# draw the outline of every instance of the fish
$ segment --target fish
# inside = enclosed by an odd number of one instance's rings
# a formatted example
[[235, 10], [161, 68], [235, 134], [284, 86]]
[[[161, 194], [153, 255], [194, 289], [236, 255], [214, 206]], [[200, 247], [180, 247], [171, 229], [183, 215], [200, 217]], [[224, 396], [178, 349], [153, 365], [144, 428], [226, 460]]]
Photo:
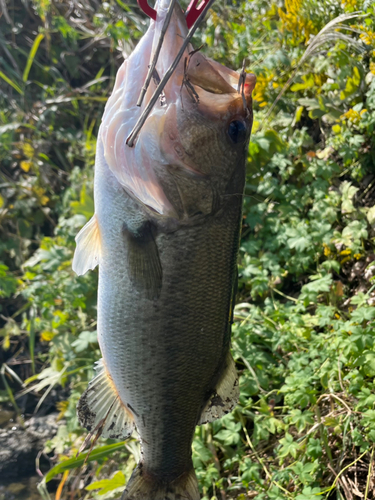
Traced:
[[192, 442], [196, 426], [222, 417], [236, 406], [239, 396], [238, 374], [230, 350], [245, 176], [245, 166], [252, 123], [252, 93], [256, 79], [255, 75], [236, 72], [214, 61], [189, 45], [131, 148], [127, 144], [127, 139], [161, 79], [176, 56], [188, 32], [183, 11], [176, 2], [151, 82], [141, 106], [137, 106], [138, 97], [159, 39], [170, 0], [158, 0], [156, 7], [158, 14], [133, 52], [119, 68], [112, 94], [107, 102], [98, 134], [95, 164], [94, 192], [95, 214], [77, 235], [72, 269], [80, 276], [99, 265], [97, 320], [98, 343], [103, 357], [95, 365], [95, 374], [76, 406], [80, 425], [93, 432], [100, 429], [103, 437], [125, 440], [136, 430], [141, 444], [141, 458], [123, 492], [122, 500], [199, 500], [200, 494], [192, 460]]

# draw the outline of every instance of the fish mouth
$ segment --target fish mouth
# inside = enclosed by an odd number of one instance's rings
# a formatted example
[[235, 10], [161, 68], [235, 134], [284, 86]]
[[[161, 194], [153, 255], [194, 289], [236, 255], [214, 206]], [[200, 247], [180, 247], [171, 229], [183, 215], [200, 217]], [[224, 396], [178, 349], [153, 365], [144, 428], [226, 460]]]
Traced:
[[199, 87], [207, 92], [218, 95], [227, 94], [236, 94], [241, 93], [244, 97], [248, 107], [251, 103], [251, 96], [256, 83], [256, 76], [253, 74], [239, 73], [224, 66], [206, 57], [198, 51], [192, 51], [189, 55], [185, 77], [190, 83]]

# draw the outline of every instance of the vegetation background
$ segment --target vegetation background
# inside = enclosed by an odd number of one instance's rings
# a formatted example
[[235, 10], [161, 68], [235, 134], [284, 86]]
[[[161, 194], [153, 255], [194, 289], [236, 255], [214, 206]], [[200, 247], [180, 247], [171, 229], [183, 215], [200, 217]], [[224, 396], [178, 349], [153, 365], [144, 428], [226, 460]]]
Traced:
[[[375, 2], [368, 0], [279, 0], [228, 1], [218, 0], [194, 43], [204, 43], [204, 53], [237, 70], [245, 57], [247, 70], [257, 73], [258, 82], [254, 95], [255, 119], [249, 153], [239, 272], [240, 279], [233, 333], [233, 351], [241, 377], [241, 401], [235, 411], [219, 421], [197, 428], [192, 454], [204, 499], [311, 500], [318, 498], [345, 500], [375, 498], [375, 399], [374, 384], [375, 368]], [[135, 438], [122, 443], [100, 440], [83, 468], [83, 454], [75, 458], [86, 434], [77, 423], [75, 406], [93, 373], [93, 363], [100, 357], [96, 335], [96, 271], [79, 278], [71, 270], [75, 235], [93, 213], [92, 186], [96, 137], [103, 109], [124, 54], [129, 54], [149, 25], [134, 1], [112, 0], [0, 0], [0, 318], [1, 406], [17, 410], [20, 426], [36, 410], [59, 411], [60, 426], [56, 437], [44, 445], [53, 467], [46, 471], [39, 491], [45, 499], [118, 499], [140, 454]]]

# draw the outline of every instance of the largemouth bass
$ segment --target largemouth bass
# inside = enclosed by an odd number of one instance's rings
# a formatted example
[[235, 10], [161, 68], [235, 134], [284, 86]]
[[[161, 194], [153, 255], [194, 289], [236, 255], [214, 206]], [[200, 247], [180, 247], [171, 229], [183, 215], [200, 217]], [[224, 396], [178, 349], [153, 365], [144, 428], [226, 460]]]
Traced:
[[170, 0], [159, 0], [157, 7], [158, 15], [132, 54], [119, 69], [113, 92], [107, 103], [98, 137], [94, 184], [95, 214], [78, 235], [72, 268], [80, 275], [99, 264], [98, 311], [98, 338], [102, 356], [96, 367], [96, 374], [78, 403], [78, 416], [82, 425], [92, 431], [100, 428], [104, 437], [125, 439], [136, 429], [141, 443], [141, 460], [124, 490], [123, 500], [198, 500], [200, 496], [191, 456], [191, 445], [196, 425], [211, 421], [231, 411], [238, 401], [239, 391], [235, 365], [230, 352], [230, 342], [245, 173], [245, 161], [252, 122], [251, 95], [255, 82], [255, 75], [242, 76], [241, 92], [236, 91], [241, 75], [211, 60], [189, 47], [148, 118], [132, 148], [126, 145], [128, 135], [181, 46], [187, 33], [185, 18], [180, 7], [176, 4], [149, 89], [141, 108], [136, 105], [165, 17]]

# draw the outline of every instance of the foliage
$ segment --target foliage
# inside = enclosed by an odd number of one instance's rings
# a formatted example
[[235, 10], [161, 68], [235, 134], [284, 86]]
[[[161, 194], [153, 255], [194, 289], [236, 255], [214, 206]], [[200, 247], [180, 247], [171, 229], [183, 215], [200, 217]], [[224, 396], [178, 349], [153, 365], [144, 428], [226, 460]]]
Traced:
[[[238, 70], [246, 57], [248, 69], [257, 73], [258, 81], [254, 96], [255, 119], [249, 157], [239, 275], [239, 289], [233, 329], [233, 352], [240, 372], [241, 400], [235, 411], [218, 421], [197, 428], [193, 448], [193, 459], [204, 499], [311, 500], [318, 497], [343, 499], [370, 498], [375, 492], [372, 465], [375, 442], [374, 378], [375, 374], [375, 254], [374, 250], [375, 208], [375, 4], [369, 0], [321, 1], [310, 0], [262, 1], [217, 3], [195, 44], [204, 43], [206, 54]], [[77, 279], [71, 269], [75, 235], [93, 212], [92, 188], [95, 145], [100, 118], [122, 57], [119, 48], [128, 54], [147, 26], [134, 2], [76, 3], [35, 0], [29, 7], [17, 0], [7, 2], [0, 28], [0, 138], [1, 183], [0, 188], [0, 277], [2, 358], [3, 362], [1, 400], [14, 401], [20, 374], [26, 385], [23, 391], [39, 392], [38, 408], [43, 405], [55, 388], [59, 388], [57, 407], [61, 423], [57, 436], [45, 444], [46, 453], [53, 452], [58, 459], [46, 479], [82, 464], [82, 458], [73, 458], [84, 440], [84, 431], [78, 426], [75, 411], [77, 401], [93, 374], [92, 365], [100, 357], [96, 336], [96, 271]], [[99, 443], [86, 472], [80, 472], [85, 489], [75, 490], [75, 498], [117, 498], [139, 457], [138, 444], [132, 438], [118, 452], [114, 444]], [[358, 11], [364, 15], [336, 22], [330, 32], [324, 27], [336, 17]], [[73, 487], [78, 468], [61, 477], [61, 487]], [[25, 364], [23, 371], [17, 369], [28, 358], [36, 362]]]

